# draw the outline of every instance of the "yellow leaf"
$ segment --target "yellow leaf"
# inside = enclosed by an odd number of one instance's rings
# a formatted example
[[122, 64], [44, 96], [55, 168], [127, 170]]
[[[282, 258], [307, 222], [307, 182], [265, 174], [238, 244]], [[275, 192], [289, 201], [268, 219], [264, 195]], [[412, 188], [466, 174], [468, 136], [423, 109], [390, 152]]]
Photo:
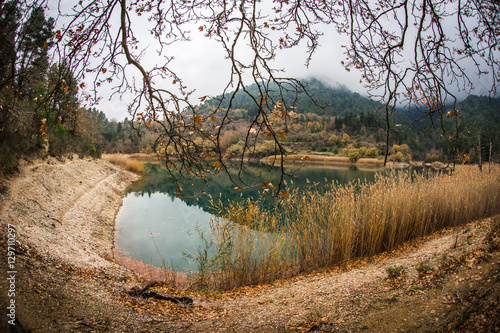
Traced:
[[281, 190], [280, 193], [281, 197], [285, 198], [288, 197], [289, 193], [287, 191]]
[[280, 139], [285, 140], [286, 140], [286, 133], [284, 131], [280, 131], [279, 136]]
[[219, 170], [221, 166], [219, 162], [217, 161], [216, 160], [213, 164], [213, 167], [218, 170]]
[[200, 115], [195, 115], [194, 119], [197, 124], [201, 125], [203, 122], [202, 116]]

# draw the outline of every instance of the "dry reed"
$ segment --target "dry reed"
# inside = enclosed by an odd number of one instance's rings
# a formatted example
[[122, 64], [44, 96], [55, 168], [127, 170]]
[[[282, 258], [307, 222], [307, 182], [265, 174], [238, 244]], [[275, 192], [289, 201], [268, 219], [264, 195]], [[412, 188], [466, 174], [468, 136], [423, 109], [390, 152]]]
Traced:
[[107, 161], [116, 165], [120, 166], [126, 170], [139, 174], [143, 174], [144, 172], [144, 163], [131, 158], [119, 155], [105, 155], [101, 158]]
[[[342, 156], [317, 155], [313, 154], [309, 155], [305, 154], [291, 154], [293, 155], [283, 156], [283, 160], [286, 163], [293, 163], [316, 164], [321, 164], [344, 165], [351, 165], [355, 164], [360, 165], [383, 166], [383, 159], [373, 158], [361, 158], [356, 162], [352, 162], [348, 157]], [[279, 161], [282, 157], [277, 155], [275, 155], [266, 157], [261, 160], [262, 162], [270, 164], [274, 161]]]
[[412, 239], [430, 234], [445, 227], [454, 227], [471, 221], [500, 213], [500, 166], [495, 165], [490, 172], [480, 173], [476, 166], [460, 166], [451, 176], [444, 173], [438, 173], [426, 177], [421, 174], [407, 171], [395, 171], [385, 176], [378, 176], [374, 184], [351, 183], [344, 185], [333, 184], [320, 193], [315, 187], [304, 191], [291, 189], [288, 196], [276, 201], [274, 208], [266, 210], [257, 202], [218, 204], [220, 216], [211, 223], [211, 235], [215, 248], [209, 264], [205, 263], [204, 277], [209, 277], [211, 288], [228, 289], [244, 285], [264, 283], [277, 279], [330, 266], [344, 264], [353, 258], [369, 256], [394, 248]]

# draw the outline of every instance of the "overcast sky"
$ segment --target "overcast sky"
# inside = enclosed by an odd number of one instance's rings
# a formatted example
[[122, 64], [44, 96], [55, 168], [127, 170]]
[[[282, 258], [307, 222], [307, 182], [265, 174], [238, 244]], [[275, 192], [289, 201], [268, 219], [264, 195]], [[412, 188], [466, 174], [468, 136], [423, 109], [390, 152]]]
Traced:
[[[197, 103], [199, 97], [207, 95], [212, 96], [220, 95], [230, 79], [230, 65], [220, 44], [214, 41], [195, 33], [191, 42], [175, 44], [167, 51], [176, 58], [170, 63], [188, 88], [196, 90], [190, 99], [192, 103]], [[321, 48], [314, 54], [308, 68], [305, 64], [307, 56], [304, 45], [290, 50], [280, 50], [274, 63], [275, 68], [284, 69], [284, 73], [277, 76], [283, 76], [301, 78], [316, 78], [326, 83], [334, 85], [341, 84], [346, 86], [353, 91], [366, 95], [365, 91], [360, 82], [360, 73], [355, 71], [347, 72], [340, 63], [345, 56], [341, 47], [342, 38], [332, 31], [325, 31], [325, 35], [321, 39]], [[102, 100], [95, 107], [105, 113], [109, 119], [122, 120], [126, 117], [130, 117], [127, 111], [129, 96], [123, 96], [121, 101], [117, 95], [110, 100], [105, 86], [100, 93]], [[152, 63], [157, 57], [157, 52], [149, 48], [141, 63], [146, 67]], [[136, 70], [131, 68], [131, 72]]]
[[[192, 42], [174, 43], [165, 49], [166, 54], [176, 57], [171, 63], [171, 67], [182, 80], [189, 90], [196, 90], [190, 99], [191, 103], [198, 104], [198, 97], [207, 95], [212, 96], [220, 95], [230, 79], [230, 65], [220, 44], [206, 37], [194, 26], [191, 34]], [[316, 78], [326, 83], [334, 86], [338, 84], [346, 86], [353, 91], [358, 92], [362, 95], [367, 95], [366, 91], [360, 82], [361, 74], [356, 70], [346, 71], [340, 62], [345, 59], [344, 49], [340, 45], [349, 43], [345, 36], [340, 36], [330, 27], [325, 27], [320, 41], [320, 47], [312, 58], [308, 68], [305, 64], [307, 55], [304, 43], [292, 49], [279, 50], [273, 68], [283, 68], [285, 72], [283, 76], [299, 78]], [[131, 96], [123, 95], [121, 101], [118, 95], [109, 100], [111, 91], [109, 86], [103, 85], [99, 92], [102, 99], [95, 107], [105, 113], [109, 119], [122, 120], [126, 117], [130, 117], [127, 111], [127, 106], [131, 100]], [[140, 23], [141, 18], [134, 17], [132, 22], [135, 35], [142, 42], [141, 47], [149, 46], [150, 35], [146, 28], [147, 24]], [[160, 60], [155, 46], [151, 45], [141, 59], [141, 63], [147, 70]], [[488, 82], [476, 80], [476, 90], [472, 93], [488, 95]], [[69, 6], [61, 9], [66, 11], [70, 9], [71, 4], [64, 2], [60, 6]], [[170, 80], [164, 83], [166, 89], [172, 89]], [[138, 73], [134, 67], [130, 66], [128, 73]], [[88, 83], [92, 82], [92, 78], [88, 77]], [[114, 23], [119, 23], [116, 17]], [[471, 78], [475, 78], [473, 72]], [[163, 84], [157, 81], [157, 85]]]

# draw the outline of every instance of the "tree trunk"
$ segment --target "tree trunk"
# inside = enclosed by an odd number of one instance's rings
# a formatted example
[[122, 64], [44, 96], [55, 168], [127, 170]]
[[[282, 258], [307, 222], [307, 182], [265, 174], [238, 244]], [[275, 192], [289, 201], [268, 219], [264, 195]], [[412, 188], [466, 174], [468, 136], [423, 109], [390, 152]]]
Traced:
[[491, 167], [492, 151], [492, 141], [490, 137], [489, 155], [489, 159], [488, 163], [489, 173], [491, 173]]
[[482, 165], [481, 142], [480, 134], [478, 134], [478, 155], [479, 161], [478, 159], [479, 167], [479, 168], [482, 173]]
[[386, 106], [386, 144], [386, 148], [384, 162], [384, 168], [387, 164], [387, 161], [389, 149], [390, 130], [389, 114], [389, 110], [387, 104]]

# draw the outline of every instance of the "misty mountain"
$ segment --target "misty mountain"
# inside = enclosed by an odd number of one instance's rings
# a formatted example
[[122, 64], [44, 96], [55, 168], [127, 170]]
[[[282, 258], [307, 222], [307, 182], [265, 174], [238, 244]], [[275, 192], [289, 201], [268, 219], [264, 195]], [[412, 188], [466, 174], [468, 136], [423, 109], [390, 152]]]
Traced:
[[[283, 93], [283, 102], [289, 107], [296, 107], [295, 111], [299, 114], [312, 113], [322, 116], [329, 116], [344, 115], [349, 112], [358, 115], [364, 113], [374, 112], [379, 109], [382, 105], [348, 89], [344, 86], [331, 87], [316, 79], [301, 81], [306, 87], [308, 94], [302, 92], [297, 95], [291, 91]], [[259, 91], [257, 84], [253, 84], [244, 88], [249, 92], [247, 93], [241, 90], [235, 94], [232, 104], [232, 109], [242, 109], [247, 111], [249, 116], [256, 114], [258, 110], [252, 97], [257, 98]], [[216, 106], [222, 99], [221, 108], [228, 108], [231, 93], [224, 96], [220, 95], [207, 101], [200, 106], [201, 111], [205, 107]], [[269, 91], [269, 99], [275, 102], [282, 99], [279, 95], [278, 90], [276, 85], [271, 85]]]

